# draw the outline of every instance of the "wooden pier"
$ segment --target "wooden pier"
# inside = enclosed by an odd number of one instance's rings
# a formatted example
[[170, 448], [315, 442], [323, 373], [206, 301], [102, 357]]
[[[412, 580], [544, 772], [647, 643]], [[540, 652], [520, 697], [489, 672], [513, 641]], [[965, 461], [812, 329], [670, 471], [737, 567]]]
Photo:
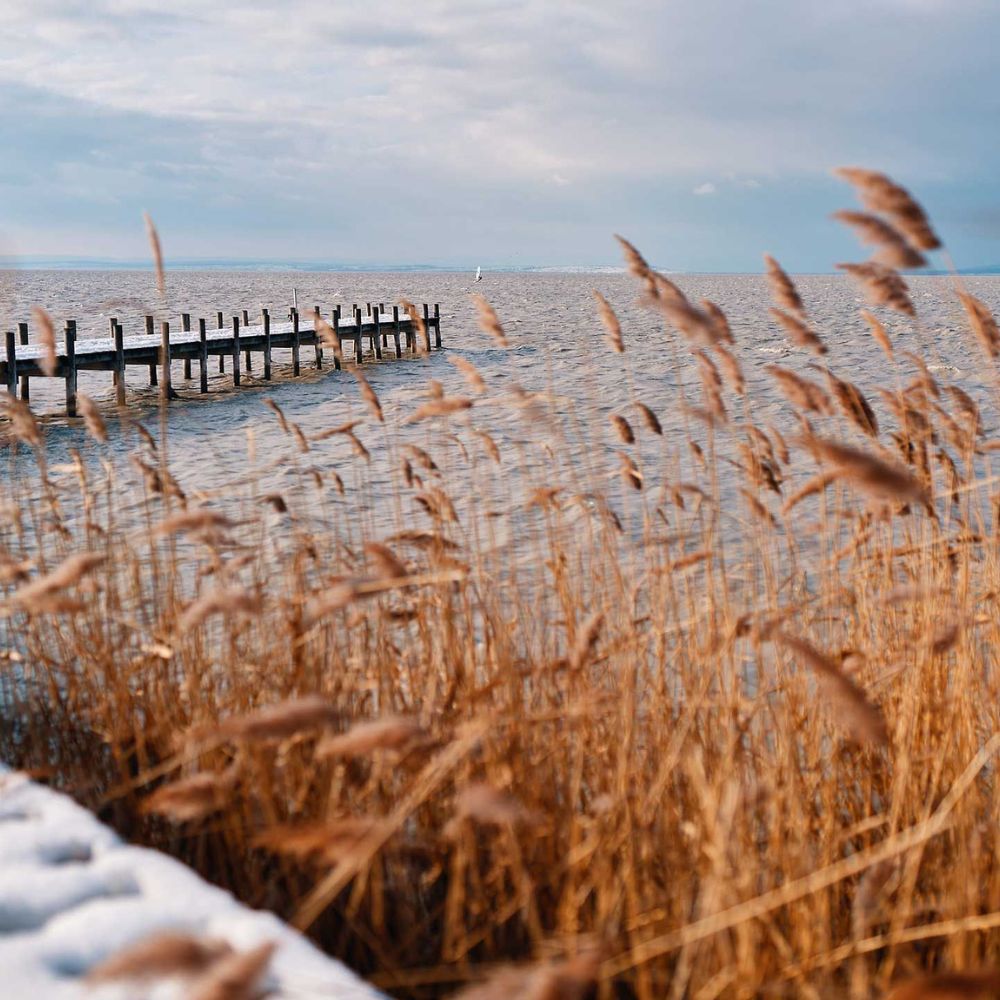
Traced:
[[239, 387], [243, 371], [253, 371], [253, 354], [260, 355], [263, 380], [272, 378], [272, 352], [277, 349], [290, 349], [293, 375], [300, 375], [302, 347], [313, 347], [313, 367], [322, 369], [331, 334], [340, 349], [331, 351], [334, 368], [341, 369], [341, 358], [362, 364], [367, 340], [369, 358], [402, 357], [404, 352], [419, 353], [441, 348], [440, 307], [423, 304], [414, 317], [398, 307], [367, 303], [365, 307], [354, 305], [350, 315], [342, 315], [340, 305], [324, 316], [318, 306], [311, 310], [290, 309], [287, 322], [273, 323], [267, 309], [261, 310], [259, 325], [250, 325], [247, 309], [225, 321], [223, 312], [217, 312], [213, 323], [201, 317], [193, 326], [190, 314], [182, 314], [179, 326], [161, 320], [158, 332], [153, 315], [146, 315], [144, 333], [126, 338], [122, 326], [115, 317], [109, 319], [109, 338], [77, 338], [76, 320], [65, 322], [63, 344], [56, 343], [54, 371], [48, 373], [51, 362], [43, 345], [30, 342], [27, 322], [18, 324], [18, 332], [6, 331], [6, 355], [0, 363], [0, 377], [11, 395], [30, 400], [30, 378], [55, 378], [64, 379], [67, 416], [77, 415], [77, 375], [79, 371], [107, 371], [113, 373], [118, 405], [126, 405], [125, 374], [128, 365], [148, 368], [150, 385], [159, 387], [163, 399], [178, 398], [172, 384], [172, 361], [183, 361], [184, 380], [192, 379], [192, 362], [198, 361], [201, 393], [208, 393], [209, 358], [218, 358], [219, 372], [225, 372], [226, 360], [230, 359], [233, 384]]

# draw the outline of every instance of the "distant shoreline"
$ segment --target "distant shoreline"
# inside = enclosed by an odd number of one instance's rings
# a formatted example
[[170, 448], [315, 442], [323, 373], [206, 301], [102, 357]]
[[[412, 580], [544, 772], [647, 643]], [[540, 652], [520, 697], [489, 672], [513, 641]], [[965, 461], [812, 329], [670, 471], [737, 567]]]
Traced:
[[[475, 273], [475, 266], [406, 264], [352, 264], [316, 261], [210, 260], [180, 259], [166, 262], [168, 271], [199, 272], [318, 273], [372, 274], [417, 273], [454, 274]], [[0, 257], [0, 273], [52, 271], [83, 272], [135, 272], [152, 270], [150, 262], [145, 260], [123, 261], [101, 259], [43, 258], [22, 258]], [[491, 274], [627, 274], [627, 269], [620, 265], [500, 265], [484, 268], [484, 278]], [[733, 276], [763, 273], [758, 271], [706, 271], [659, 268], [664, 274]], [[1000, 276], [1000, 264], [989, 266], [959, 269], [957, 273], [964, 277]], [[949, 276], [951, 272], [939, 269], [930, 269], [904, 273], [906, 278]], [[839, 271], [831, 270], [794, 272], [798, 275], [840, 275]]]

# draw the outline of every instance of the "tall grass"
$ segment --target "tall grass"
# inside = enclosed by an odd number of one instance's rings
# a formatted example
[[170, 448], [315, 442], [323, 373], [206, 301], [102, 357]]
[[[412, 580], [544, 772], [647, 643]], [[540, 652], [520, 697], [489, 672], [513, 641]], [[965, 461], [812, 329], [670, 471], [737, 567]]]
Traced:
[[[370, 384], [358, 375], [367, 418], [330, 428], [300, 427], [271, 405], [289, 441], [289, 488], [259, 497], [251, 475], [241, 488], [246, 502], [183, 495], [161, 439], [148, 435], [133, 460], [145, 486], [136, 514], [120, 471], [103, 459], [103, 426], [90, 414], [94, 443], [58, 475], [46, 465], [44, 435], [22, 404], [5, 403], [17, 472], [6, 486], [3, 567], [6, 642], [0, 756], [71, 791], [131, 839], [167, 850], [246, 901], [286, 916], [328, 950], [397, 996], [565, 997], [878, 996], [907, 978], [906, 996], [977, 995], [996, 986], [994, 973], [912, 981], [916, 976], [1000, 966], [1000, 813], [995, 758], [1000, 745], [997, 491], [988, 429], [997, 407], [939, 379], [920, 355], [891, 342], [879, 313], [864, 312], [886, 360], [884, 384], [860, 389], [837, 366], [837, 331], [816, 329], [792, 278], [768, 256], [777, 323], [820, 366], [770, 369], [788, 404], [783, 426], [759, 423], [727, 318], [713, 302], [696, 303], [622, 240], [639, 295], [663, 320], [663, 337], [701, 388], [654, 401], [635, 397], [626, 329], [599, 293], [593, 338], [603, 323], [608, 362], [624, 366], [613, 423], [584, 429], [609, 445], [563, 472], [558, 374], [548, 396], [492, 390], [467, 359], [456, 360], [469, 394], [447, 397], [436, 383], [407, 417], [430, 429], [423, 446], [403, 445]], [[869, 211], [842, 214], [876, 248], [874, 259], [846, 267], [876, 308], [914, 317], [910, 347], [922, 331], [905, 281], [894, 268], [939, 245], [920, 207], [888, 177], [848, 170]], [[383, 448], [399, 473], [381, 520], [358, 510], [365, 497], [310, 457], [336, 446], [360, 465]], [[994, 317], [954, 279], [975, 350], [992, 372], [1000, 344]], [[490, 432], [492, 415], [512, 410], [551, 438], [504, 449]], [[498, 490], [537, 530], [505, 539], [493, 527]], [[476, 300], [483, 328], [502, 349], [509, 341], [491, 304]], [[659, 415], [681, 411], [687, 439], [666, 439]], [[452, 471], [461, 466], [482, 488], [459, 498]]]

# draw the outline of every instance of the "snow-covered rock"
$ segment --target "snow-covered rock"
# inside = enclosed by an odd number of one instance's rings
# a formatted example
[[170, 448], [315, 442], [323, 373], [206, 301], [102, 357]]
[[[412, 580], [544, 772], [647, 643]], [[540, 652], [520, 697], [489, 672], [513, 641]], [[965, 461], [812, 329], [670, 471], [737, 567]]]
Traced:
[[251, 910], [238, 903], [230, 894], [208, 884], [182, 864], [158, 852], [127, 845], [70, 798], [36, 784], [0, 765], [0, 970], [0, 994], [7, 1000], [125, 1000], [181, 998], [185, 993], [182, 981], [130, 982], [92, 989], [81, 979], [94, 965], [158, 932], [178, 931], [224, 941], [240, 952], [270, 941], [277, 945], [265, 982], [270, 996], [300, 1000], [371, 1000], [382, 995], [338, 962], [326, 956], [272, 914]]

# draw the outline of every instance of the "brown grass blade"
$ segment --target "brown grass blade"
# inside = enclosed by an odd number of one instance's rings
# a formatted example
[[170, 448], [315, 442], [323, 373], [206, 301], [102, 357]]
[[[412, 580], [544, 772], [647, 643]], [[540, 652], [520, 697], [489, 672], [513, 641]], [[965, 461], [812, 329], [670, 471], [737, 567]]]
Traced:
[[379, 398], [372, 388], [365, 375], [355, 366], [350, 371], [358, 383], [360, 392], [363, 399], [377, 420], [384, 423], [384, 416], [382, 407]]
[[54, 326], [48, 313], [40, 307], [33, 307], [31, 311], [37, 330], [38, 341], [44, 352], [42, 357], [39, 361], [39, 365], [42, 371], [46, 376], [51, 377], [55, 375], [57, 365]]
[[834, 174], [852, 185], [858, 193], [864, 205], [872, 211], [882, 213], [891, 217], [913, 246], [924, 251], [940, 248], [942, 244], [933, 230], [923, 209], [907, 191], [884, 174], [876, 171], [854, 167], [834, 169]]
[[367, 756], [380, 751], [400, 754], [427, 738], [427, 733], [415, 719], [399, 716], [386, 716], [379, 719], [357, 723], [345, 733], [325, 736], [316, 747], [316, 754], [319, 758], [336, 756], [345, 757]]
[[773, 638], [803, 661], [824, 683], [832, 699], [832, 705], [854, 739], [861, 744], [870, 743], [885, 744], [889, 741], [886, 723], [879, 709], [871, 703], [863, 690], [845, 674], [838, 663], [804, 639], [782, 632], [776, 632]]
[[478, 312], [480, 328], [491, 336], [498, 346], [502, 348], [508, 348], [509, 344], [503, 328], [495, 311], [483, 295], [475, 294], [472, 297]]
[[814, 333], [808, 325], [796, 316], [773, 308], [768, 312], [784, 329], [790, 341], [796, 346], [805, 348], [819, 355], [827, 354], [827, 349], [820, 338]]
[[609, 302], [600, 292], [594, 290], [593, 295], [598, 304], [599, 314], [605, 330], [605, 340], [612, 351], [619, 354], [624, 353], [625, 349], [620, 322]]
[[475, 392], [481, 394], [487, 392], [487, 386], [477, 368], [467, 359], [459, 355], [449, 354], [447, 360], [453, 365], [461, 371], [471, 389]]
[[865, 320], [868, 325], [872, 335], [888, 359], [892, 361], [893, 355], [893, 348], [887, 332], [884, 326], [881, 322], [874, 314], [867, 310], [860, 310], [860, 314]]
[[232, 951], [230, 944], [218, 939], [196, 937], [183, 932], [165, 931], [144, 938], [93, 966], [86, 975], [85, 982], [92, 985], [123, 980], [146, 980], [178, 976], [190, 976], [202, 972]]
[[107, 560], [103, 553], [85, 552], [71, 555], [52, 571], [20, 587], [11, 597], [12, 601], [30, 610], [34, 604], [74, 585]]
[[145, 212], [143, 216], [154, 265], [157, 289], [162, 300], [166, 297], [165, 275], [161, 243], [157, 230], [149, 214]]
[[259, 1000], [262, 994], [261, 986], [277, 946], [274, 942], [267, 942], [245, 952], [233, 953], [222, 957], [191, 985], [187, 1000]]
[[1000, 970], [982, 970], [980, 971], [935, 973], [909, 979], [893, 988], [887, 996], [887, 1000], [994, 1000], [1000, 993]]
[[805, 320], [805, 307], [800, 295], [794, 283], [789, 276], [781, 267], [775, 258], [765, 252], [764, 257], [766, 268], [768, 284], [774, 301], [781, 309], [793, 314], [800, 320]]

